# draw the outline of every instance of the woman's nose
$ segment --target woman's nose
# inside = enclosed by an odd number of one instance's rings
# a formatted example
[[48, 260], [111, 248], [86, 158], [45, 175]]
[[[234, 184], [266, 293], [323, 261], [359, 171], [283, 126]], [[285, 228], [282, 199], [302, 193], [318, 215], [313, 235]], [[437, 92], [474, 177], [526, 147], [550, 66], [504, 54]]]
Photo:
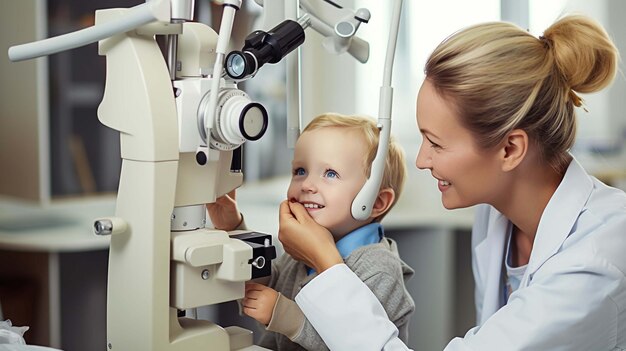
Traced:
[[432, 167], [432, 159], [430, 155], [429, 150], [430, 149], [426, 150], [425, 149], [423, 145], [421, 145], [417, 155], [416, 158], [416, 167], [419, 169], [431, 169]]

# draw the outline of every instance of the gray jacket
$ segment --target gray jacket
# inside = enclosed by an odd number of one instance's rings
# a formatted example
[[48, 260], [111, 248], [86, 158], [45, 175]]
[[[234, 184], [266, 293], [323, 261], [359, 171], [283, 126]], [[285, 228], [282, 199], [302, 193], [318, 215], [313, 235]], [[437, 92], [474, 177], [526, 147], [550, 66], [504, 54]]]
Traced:
[[[366, 284], [382, 304], [389, 318], [399, 328], [399, 337], [405, 344], [408, 340], [408, 328], [411, 314], [415, 311], [414, 302], [405, 287], [405, 283], [415, 272], [405, 263], [399, 257], [396, 243], [391, 239], [384, 237], [381, 242], [357, 248], [345, 260], [346, 265]], [[267, 331], [262, 335], [259, 345], [274, 350], [328, 350], [325, 344], [294, 301], [295, 297], [304, 286], [316, 276], [316, 274], [307, 275], [307, 268], [304, 264], [293, 259], [288, 254], [284, 254], [273, 263], [271, 279], [267, 285], [280, 293], [270, 322], [267, 327]]]

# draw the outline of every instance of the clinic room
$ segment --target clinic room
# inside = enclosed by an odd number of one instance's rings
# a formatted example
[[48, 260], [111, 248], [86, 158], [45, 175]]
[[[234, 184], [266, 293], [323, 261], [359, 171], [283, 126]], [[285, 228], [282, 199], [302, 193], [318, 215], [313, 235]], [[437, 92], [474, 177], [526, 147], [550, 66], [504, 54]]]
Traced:
[[623, 59], [626, 54], [626, 2], [615, 0], [146, 0], [1, 0], [0, 5], [0, 258], [0, 351], [21, 350], [109, 351], [396, 350], [626, 350], [626, 82]]

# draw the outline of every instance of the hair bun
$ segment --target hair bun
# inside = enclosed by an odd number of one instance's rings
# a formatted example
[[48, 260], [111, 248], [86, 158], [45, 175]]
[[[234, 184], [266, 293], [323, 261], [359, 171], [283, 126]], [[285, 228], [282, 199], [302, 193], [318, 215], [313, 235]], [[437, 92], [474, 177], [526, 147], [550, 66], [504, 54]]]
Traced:
[[616, 73], [619, 54], [615, 46], [602, 26], [590, 18], [579, 15], [570, 15], [559, 20], [549, 27], [539, 39], [553, 52], [556, 65], [571, 89], [581, 93], [595, 92], [605, 87], [611, 83]]
[[552, 40], [543, 36], [539, 36], [539, 40], [543, 43], [544, 47], [546, 47], [546, 49], [551, 49], [553, 46]]

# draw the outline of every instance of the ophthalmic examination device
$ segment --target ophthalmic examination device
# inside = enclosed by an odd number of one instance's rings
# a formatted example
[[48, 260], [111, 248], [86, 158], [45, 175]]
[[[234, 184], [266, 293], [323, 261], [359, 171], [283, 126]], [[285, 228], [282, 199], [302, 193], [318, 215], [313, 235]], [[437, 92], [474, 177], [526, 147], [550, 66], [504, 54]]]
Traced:
[[[282, 0], [286, 20], [269, 30], [253, 31], [246, 39], [242, 49], [226, 53], [236, 12], [241, 8], [242, 0], [224, 0], [219, 33], [206, 25], [194, 21], [194, 0], [149, 0], [135, 7], [96, 10], [94, 26], [60, 36], [11, 47], [8, 53], [12, 61], [31, 59], [98, 42], [98, 53], [106, 57], [106, 77], [104, 95], [98, 110], [99, 121], [120, 133], [122, 166], [114, 217], [95, 219], [94, 230], [97, 235], [110, 235], [107, 301], [107, 350], [261, 350], [253, 344], [252, 332], [236, 326], [224, 328], [212, 322], [188, 317], [185, 310], [243, 298], [245, 281], [271, 274], [271, 259], [277, 257], [271, 235], [246, 231], [225, 232], [206, 226], [206, 204], [240, 186], [243, 181], [240, 146], [247, 141], [262, 138], [269, 121], [267, 110], [237, 87], [237, 83], [252, 78], [264, 64], [287, 60], [288, 117], [288, 142], [292, 147], [299, 134], [299, 55], [287, 55], [305, 42], [305, 29], [310, 27], [324, 36], [324, 48], [335, 53], [347, 52], [361, 62], [367, 62], [370, 46], [355, 34], [361, 23], [367, 23], [371, 15], [367, 9], [350, 10], [328, 0]], [[353, 203], [353, 217], [362, 219], [368, 217], [381, 180], [391, 127], [391, 75], [402, 0], [392, 1], [392, 22], [386, 55], [378, 118], [381, 137], [371, 176]], [[167, 45], [165, 55], [156, 41], [157, 36], [165, 36]], [[273, 0], [255, 0], [261, 7]]]

